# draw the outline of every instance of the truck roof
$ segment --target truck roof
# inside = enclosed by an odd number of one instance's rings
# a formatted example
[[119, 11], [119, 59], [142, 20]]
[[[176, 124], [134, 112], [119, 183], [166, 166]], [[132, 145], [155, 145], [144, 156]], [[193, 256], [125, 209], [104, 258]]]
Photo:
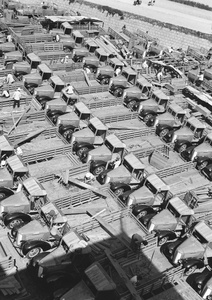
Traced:
[[10, 144], [6, 137], [3, 135], [1, 136], [0, 137], [0, 150], [3, 151], [13, 151], [14, 149], [15, 148], [11, 145]]
[[56, 84], [59, 85], [65, 85], [64, 81], [62, 81], [62, 79], [57, 75], [53, 75], [55, 76], [51, 76], [50, 80]]
[[136, 77], [137, 74], [138, 73], [129, 66], [128, 66], [124, 68], [123, 71], [124, 72], [125, 72], [131, 75], [135, 75]]
[[190, 123], [188, 124], [190, 124], [196, 128], [199, 128], [206, 129], [206, 125], [201, 122], [201, 121], [196, 118], [196, 117], [193, 116], [191, 117], [186, 121]]
[[168, 186], [164, 183], [162, 179], [161, 179], [155, 174], [151, 174], [153, 175], [149, 175], [147, 178], [148, 181], [158, 190], [165, 190], [163, 189], [168, 190], [169, 188], [169, 186]]
[[28, 172], [28, 168], [26, 166], [25, 167], [23, 163], [17, 155], [16, 155], [9, 157], [7, 160], [7, 164], [9, 165], [13, 172], [21, 173], [25, 173]]
[[115, 134], [110, 134], [112, 135], [108, 135], [106, 138], [107, 141], [113, 146], [117, 148], [126, 148], [126, 145], [123, 143], [121, 141]]
[[80, 102], [82, 101], [78, 102], [74, 105], [76, 109], [82, 113], [89, 114], [91, 113], [90, 109], [82, 102]]
[[40, 64], [39, 64], [38, 68], [43, 72], [53, 73], [53, 72], [46, 64], [42, 63]]
[[212, 228], [207, 225], [204, 221], [199, 222], [197, 225], [196, 225], [194, 229], [206, 240], [209, 242], [212, 242]]
[[97, 48], [95, 51], [101, 56], [108, 56], [109, 54], [102, 48]]
[[74, 30], [72, 33], [73, 36], [84, 38], [83, 34], [79, 31], [78, 30]]
[[99, 130], [103, 130], [107, 131], [107, 126], [104, 125], [97, 117], [93, 117], [93, 118], [89, 120], [89, 123], [95, 127], [95, 128]]
[[169, 106], [169, 108], [172, 108], [170, 109], [176, 113], [186, 114], [186, 112], [182, 107], [175, 103], [171, 103]]
[[193, 209], [189, 208], [179, 197], [175, 197], [173, 198], [168, 202], [176, 209], [176, 211], [182, 216], [191, 215], [195, 214], [194, 213]]
[[36, 178], [32, 177], [30, 177], [23, 181], [23, 185], [29, 193], [30, 195], [35, 196], [43, 196], [47, 195], [47, 193], [44, 189], [44, 188], [41, 187]]
[[63, 28], [68, 28], [72, 29], [74, 27], [72, 26], [66, 21], [62, 23], [61, 26], [65, 27]]
[[141, 77], [137, 79], [137, 83], [142, 84], [140, 85], [152, 87], [152, 85], [147, 79], [142, 76]]
[[157, 89], [153, 91], [153, 93], [156, 97], [169, 100], [170, 99], [169, 96], [166, 95], [162, 90], [158, 89]]
[[115, 58], [110, 58], [110, 60], [114, 65], [123, 66], [124, 66], [124, 63], [119, 60], [118, 58], [114, 57]]
[[98, 291], [105, 291], [112, 290], [116, 289], [116, 285], [108, 275], [101, 265], [99, 263], [95, 263], [93, 264], [85, 270], [85, 273], [89, 279]]
[[132, 153], [127, 154], [124, 158], [124, 160], [131, 165], [133, 169], [145, 169], [145, 165]]
[[99, 47], [93, 38], [89, 39], [87, 39], [85, 43], [90, 46], [92, 47], [92, 46], [96, 47], [95, 46]]

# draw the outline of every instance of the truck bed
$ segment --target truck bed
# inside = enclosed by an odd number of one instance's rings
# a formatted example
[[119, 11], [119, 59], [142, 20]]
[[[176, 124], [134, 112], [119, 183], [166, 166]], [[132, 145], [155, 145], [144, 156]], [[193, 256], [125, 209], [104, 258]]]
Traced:
[[154, 135], [149, 135], [151, 136], [146, 136], [138, 137], [131, 139], [125, 139], [122, 141], [126, 144], [126, 148], [129, 152], [132, 151], [141, 150], [146, 149], [152, 147], [153, 149], [164, 145], [164, 144], [159, 137]]
[[44, 137], [46, 136], [40, 135], [29, 143], [24, 144], [21, 148], [23, 152], [23, 154], [29, 154], [37, 152], [37, 151], [46, 150], [52, 149], [64, 145], [64, 142], [58, 137], [48, 138]]

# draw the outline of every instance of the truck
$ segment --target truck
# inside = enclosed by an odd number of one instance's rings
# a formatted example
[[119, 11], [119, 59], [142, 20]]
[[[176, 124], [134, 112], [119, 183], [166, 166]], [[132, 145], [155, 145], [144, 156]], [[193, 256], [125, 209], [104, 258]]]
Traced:
[[188, 275], [192, 274], [197, 268], [200, 269], [207, 265], [211, 258], [211, 244], [212, 232], [210, 227], [203, 221], [201, 221], [194, 226], [192, 233], [176, 240], [177, 241], [167, 243], [163, 245], [162, 250], [164, 254], [174, 266], [181, 265], [185, 270], [185, 274]]
[[123, 94], [125, 89], [126, 89], [133, 86], [136, 81], [137, 77], [137, 72], [136, 72], [130, 67], [125, 67], [127, 68], [123, 68], [121, 75], [110, 79], [109, 86], [109, 91], [116, 97], [121, 97]]
[[152, 92], [150, 99], [142, 101], [139, 106], [138, 110], [139, 114], [139, 119], [143, 121], [148, 125], [153, 125], [155, 119], [157, 115], [165, 112], [170, 100], [170, 97], [165, 94], [162, 90], [156, 89]]
[[13, 64], [17, 62], [19, 62], [23, 61], [23, 56], [21, 52], [19, 51], [10, 51], [12, 52], [8, 52], [4, 54], [4, 64], [5, 66]]
[[191, 117], [186, 119], [183, 126], [179, 129], [176, 130], [172, 128], [168, 128], [164, 130], [163, 134], [163, 138], [166, 142], [171, 143], [169, 142], [174, 143], [175, 150], [179, 152], [180, 153], [186, 150], [188, 146], [194, 145], [199, 143], [199, 141], [203, 139], [207, 133], [207, 129], [206, 125], [196, 118], [197, 117], [192, 116]]
[[14, 75], [15, 75], [17, 79], [21, 81], [22, 80], [24, 75], [29, 74], [31, 71], [31, 67], [29, 63], [25, 61], [21, 62], [18, 62], [14, 64], [13, 65], [13, 69]]
[[108, 63], [104, 66], [98, 68], [96, 74], [96, 80], [102, 84], [109, 84], [110, 78], [112, 78], [114, 75], [115, 70], [118, 68], [122, 69], [124, 67], [124, 63], [118, 59], [116, 58], [110, 58], [109, 60], [108, 58]]
[[202, 273], [196, 273], [191, 275], [188, 279], [188, 281], [191, 285], [194, 290], [200, 295], [202, 299], [210, 299], [210, 298], [212, 294], [211, 290], [212, 288], [211, 286], [212, 282], [212, 277], [211, 266], [207, 265], [201, 272]]
[[137, 79], [134, 87], [131, 87], [125, 90], [123, 94], [123, 104], [130, 109], [133, 110], [137, 108], [138, 108], [140, 103], [146, 100], [151, 97], [152, 92], [152, 88], [153, 88], [152, 84], [143, 77], [139, 77], [141, 78]]

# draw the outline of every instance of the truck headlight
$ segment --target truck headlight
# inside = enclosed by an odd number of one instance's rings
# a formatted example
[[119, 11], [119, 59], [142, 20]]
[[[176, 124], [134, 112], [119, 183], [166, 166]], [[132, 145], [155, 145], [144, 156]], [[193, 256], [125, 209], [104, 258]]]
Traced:
[[72, 52], [73, 58], [76, 54], [76, 51], [74, 49]]
[[0, 213], [1, 215], [4, 211], [4, 208], [1, 204], [0, 209]]
[[100, 74], [100, 70], [98, 69], [96, 73], [96, 77], [98, 78]]
[[172, 143], [176, 142], [177, 138], [177, 134], [174, 134], [172, 139]]
[[86, 60], [85, 62], [85, 58], [83, 58], [82, 63], [85, 64]]
[[111, 77], [109, 84], [109, 89], [110, 89], [113, 83], [113, 79]]
[[194, 161], [198, 153], [196, 152], [198, 151], [194, 151], [191, 157], [191, 161]]
[[6, 55], [3, 57], [6, 59], [9, 57]]
[[34, 91], [34, 92], [35, 97], [38, 93], [37, 91]]
[[49, 104], [48, 105], [47, 102], [45, 107], [47, 111], [49, 108]]
[[12, 69], [15, 70], [15, 66], [13, 64]]
[[142, 111], [143, 107], [142, 103], [141, 105], [140, 103], [138, 111], [140, 113]]
[[25, 83], [26, 79], [27, 78], [23, 78], [23, 82]]
[[155, 127], [159, 124], [159, 120], [156, 118], [154, 123], [154, 127]]
[[43, 277], [43, 267], [39, 266], [38, 273], [38, 277], [41, 278]]
[[127, 95], [127, 92], [125, 90], [123, 94], [123, 99], [125, 99]]
[[20, 246], [23, 239], [22, 233], [21, 235], [18, 231], [16, 238], [16, 242], [17, 246]]

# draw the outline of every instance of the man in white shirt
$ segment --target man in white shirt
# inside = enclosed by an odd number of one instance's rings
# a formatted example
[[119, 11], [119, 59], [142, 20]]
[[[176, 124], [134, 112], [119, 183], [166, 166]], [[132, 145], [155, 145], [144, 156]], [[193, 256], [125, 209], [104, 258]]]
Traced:
[[3, 91], [1, 95], [1, 97], [9, 98], [10, 96], [9, 90], [5, 89], [3, 89]]
[[7, 76], [6, 81], [6, 83], [10, 85], [11, 84], [15, 81], [12, 74], [10, 72]]
[[95, 180], [95, 176], [91, 173], [90, 172], [86, 173], [86, 174], [84, 178], [84, 182], [88, 184], [92, 184]]
[[21, 89], [19, 88], [14, 92], [13, 96], [14, 104], [13, 102], [13, 107], [14, 109], [17, 105], [18, 109], [20, 106], [21, 93]]
[[74, 92], [73, 87], [69, 84], [68, 83], [67, 88], [65, 91], [67, 94], [73, 94]]
[[121, 68], [119, 66], [115, 71], [115, 76], [119, 76], [121, 72]]

